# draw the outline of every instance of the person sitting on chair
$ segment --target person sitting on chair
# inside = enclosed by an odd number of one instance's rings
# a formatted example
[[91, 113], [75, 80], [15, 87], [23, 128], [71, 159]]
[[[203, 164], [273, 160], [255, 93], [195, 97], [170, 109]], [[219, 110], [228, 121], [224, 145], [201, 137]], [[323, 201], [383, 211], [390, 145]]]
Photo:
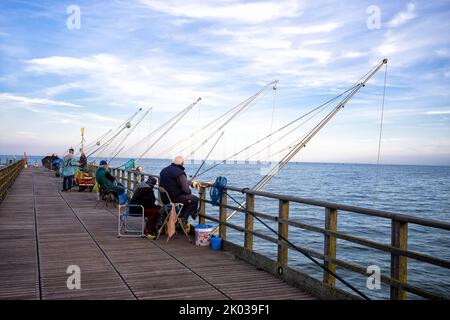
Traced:
[[[183, 208], [180, 215], [180, 217], [186, 224], [190, 215], [195, 220], [198, 214], [199, 198], [192, 194], [185, 170], [184, 165], [184, 158], [181, 156], [177, 156], [174, 160], [172, 164], [165, 168], [160, 173], [160, 186], [165, 189], [174, 203], [183, 203]], [[166, 199], [162, 199], [165, 204], [169, 201]]]
[[96, 180], [100, 187], [108, 191], [113, 193], [117, 199], [118, 201], [120, 196], [125, 193], [125, 188], [122, 184], [118, 183], [116, 183], [116, 177], [112, 176], [108, 169], [108, 165], [106, 160], [101, 160], [99, 164], [99, 168], [96, 172]]
[[[149, 177], [146, 182], [139, 183], [137, 188], [134, 193], [132, 198], [129, 203], [135, 205], [140, 205], [144, 207], [144, 214], [147, 220], [144, 232], [148, 238], [155, 238], [157, 230], [157, 222], [158, 224], [160, 206], [155, 204], [155, 200], [156, 200], [153, 188], [157, 182], [155, 178]], [[132, 206], [130, 208], [130, 213], [135, 213], [137, 214], [141, 212], [141, 208]]]

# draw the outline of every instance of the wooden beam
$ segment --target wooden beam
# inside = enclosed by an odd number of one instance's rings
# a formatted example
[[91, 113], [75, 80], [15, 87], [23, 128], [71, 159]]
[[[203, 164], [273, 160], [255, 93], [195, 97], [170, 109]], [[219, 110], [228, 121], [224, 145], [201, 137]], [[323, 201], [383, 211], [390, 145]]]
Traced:
[[[330, 270], [336, 273], [336, 264], [332, 263], [329, 259], [336, 259], [336, 237], [329, 235], [324, 235], [324, 266]], [[337, 209], [325, 208], [325, 230], [330, 231], [337, 232]], [[325, 271], [323, 273], [323, 282], [335, 288], [336, 279], [329, 272]]]
[[[394, 220], [392, 220], [391, 233], [391, 245], [398, 248], [403, 250], [407, 250], [408, 228], [408, 223]], [[391, 254], [391, 278], [395, 279], [404, 284], [407, 284], [407, 257], [394, 254]], [[407, 291], [391, 286], [390, 295], [391, 300], [407, 300]]]
[[206, 201], [205, 203], [206, 197], [206, 188], [202, 186], [201, 186], [199, 190], [200, 201], [199, 210], [199, 224], [205, 224], [206, 220], [204, 216], [206, 213]]
[[[226, 208], [227, 202], [227, 195], [225, 191], [224, 193], [221, 200], [220, 207], [219, 218], [221, 223], [226, 222], [227, 220], [227, 206]], [[227, 229], [226, 225], [222, 224], [220, 224], [219, 229], [219, 237], [220, 237], [224, 240], [226, 239]]]
[[253, 215], [248, 212], [254, 212], [254, 202], [255, 196], [251, 194], [246, 194], [246, 203], [245, 224], [245, 229], [244, 248], [247, 250], [252, 251], [253, 249], [253, 237], [254, 219]]
[[[289, 201], [281, 200], [279, 200], [279, 220], [283, 220], [285, 221], [289, 219]], [[287, 266], [288, 262], [288, 248], [284, 246], [278, 245], [278, 257], [277, 261], [280, 266]], [[284, 223], [278, 223], [278, 234], [286, 239], [288, 239], [288, 225]], [[278, 240], [281, 240], [280, 236]]]
[[127, 195], [129, 199], [131, 196], [131, 190], [130, 192], [131, 188], [132, 178], [131, 171], [127, 171]]

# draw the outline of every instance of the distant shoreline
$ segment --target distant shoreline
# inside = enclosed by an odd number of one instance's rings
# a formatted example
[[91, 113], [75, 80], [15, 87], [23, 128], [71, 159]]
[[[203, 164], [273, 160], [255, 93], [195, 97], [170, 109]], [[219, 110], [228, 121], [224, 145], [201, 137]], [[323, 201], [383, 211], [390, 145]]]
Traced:
[[[340, 162], [329, 162], [323, 161], [319, 162], [299, 161], [292, 161], [289, 163], [296, 164], [309, 164], [332, 165], [359, 165], [376, 166], [376, 163]], [[384, 163], [380, 163], [379, 166], [405, 166], [428, 167], [450, 167], [450, 164], [398, 164]], [[8, 158], [16, 158], [21, 159], [24, 155], [0, 155], [0, 162], [2, 162]], [[142, 158], [142, 160], [162, 160], [172, 161], [168, 158]], [[26, 155], [30, 158], [41, 158], [46, 157], [43, 155]], [[224, 159], [217, 160], [212, 159], [207, 161], [207, 163], [220, 162]], [[123, 159], [125, 161], [131, 158], [120, 157], [115, 159], [115, 161]], [[234, 160], [228, 160], [226, 164], [234, 164]], [[239, 162], [236, 164], [244, 164], [245, 160], [236, 160]], [[193, 159], [197, 163], [204, 161], [201, 159]], [[248, 162], [252, 164], [256, 163], [256, 160], [251, 160]], [[190, 165], [190, 160], [187, 160], [186, 165]], [[267, 161], [261, 161], [260, 160], [261, 164], [267, 163]], [[96, 156], [92, 158], [97, 159]]]

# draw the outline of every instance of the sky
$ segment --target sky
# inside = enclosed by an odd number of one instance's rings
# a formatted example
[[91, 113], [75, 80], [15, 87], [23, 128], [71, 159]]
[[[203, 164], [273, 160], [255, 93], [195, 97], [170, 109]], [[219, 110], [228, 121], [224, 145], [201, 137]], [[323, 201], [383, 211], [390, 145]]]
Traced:
[[[85, 127], [88, 142], [120, 124], [140, 107], [152, 110], [129, 139], [121, 156], [133, 156], [152, 142], [143, 139], [149, 132], [200, 97], [201, 101], [146, 157], [173, 157], [176, 153], [163, 153], [166, 146], [183, 139], [196, 129], [260, 90], [271, 81], [278, 80], [277, 90], [269, 90], [226, 128], [220, 142], [211, 154], [210, 159], [223, 159], [347, 89], [384, 58], [388, 58], [380, 158], [381, 163], [398, 164], [450, 165], [450, 1], [275, 1], [201, 0], [59, 1], [3, 1], [0, 7], [0, 154], [61, 154], [80, 141], [80, 128]], [[385, 70], [381, 69], [311, 141], [293, 160], [299, 161], [322, 162], [373, 163], [377, 161]], [[271, 146], [267, 141], [268, 150], [249, 160], [276, 160], [275, 151], [289, 144], [309, 130], [293, 132], [292, 138]], [[195, 157], [204, 158], [211, 148], [210, 144], [196, 150]], [[250, 152], [242, 155], [238, 160], [251, 156]]]

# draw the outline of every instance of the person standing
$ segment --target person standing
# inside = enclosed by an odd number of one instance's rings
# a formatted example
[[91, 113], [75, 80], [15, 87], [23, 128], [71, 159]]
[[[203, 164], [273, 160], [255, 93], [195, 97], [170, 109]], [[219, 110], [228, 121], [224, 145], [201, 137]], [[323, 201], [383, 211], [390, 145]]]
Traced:
[[66, 191], [70, 190], [73, 186], [73, 181], [75, 173], [79, 164], [74, 157], [74, 150], [75, 149], [71, 148], [68, 154], [64, 156], [62, 163], [60, 163], [60, 173], [63, 177], [63, 187], [62, 191]]
[[81, 154], [79, 160], [80, 167], [80, 171], [85, 171], [87, 166], [87, 158], [85, 153], [82, 149]]

